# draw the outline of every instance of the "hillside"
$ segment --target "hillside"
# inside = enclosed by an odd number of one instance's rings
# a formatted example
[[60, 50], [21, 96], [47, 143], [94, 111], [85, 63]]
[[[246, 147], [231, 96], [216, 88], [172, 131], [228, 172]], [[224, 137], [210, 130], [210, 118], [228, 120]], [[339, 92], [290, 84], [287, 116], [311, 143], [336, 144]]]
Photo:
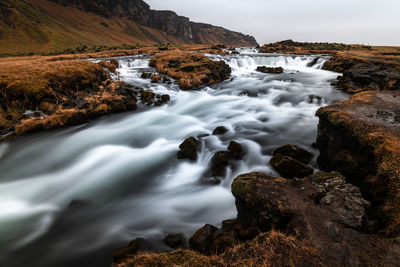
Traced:
[[222, 44], [233, 46], [258, 45], [253, 37], [230, 31], [223, 28], [205, 24], [190, 22], [188, 18], [176, 15], [173, 11], [159, 11], [151, 10], [147, 4], [140, 0], [123, 1], [119, 0], [105, 1], [79, 0], [2, 0], [0, 4], [0, 53], [6, 53], [10, 54], [32, 52], [58, 51], [83, 45], [91, 46], [96, 45], [118, 46], [124, 44], [145, 44], [164, 43], [191, 44], [195, 43]]

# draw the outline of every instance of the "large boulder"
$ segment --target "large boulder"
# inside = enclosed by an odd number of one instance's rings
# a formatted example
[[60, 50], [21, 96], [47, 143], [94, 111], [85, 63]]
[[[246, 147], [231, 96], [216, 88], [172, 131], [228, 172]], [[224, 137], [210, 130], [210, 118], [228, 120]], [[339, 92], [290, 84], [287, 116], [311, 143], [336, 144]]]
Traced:
[[320, 172], [300, 180], [293, 180], [273, 177], [263, 173], [251, 173], [238, 176], [232, 184], [232, 192], [235, 197], [239, 222], [245, 227], [254, 227], [263, 231], [268, 231], [276, 229], [288, 234], [292, 234], [302, 240], [307, 240], [310, 245], [318, 249], [321, 255], [324, 255], [329, 266], [353, 266], [368, 265], [372, 262], [390, 266], [400, 259], [399, 251], [400, 247], [400, 241], [394, 242], [377, 235], [364, 233], [365, 225], [369, 225], [365, 210], [370, 207], [370, 203], [363, 198], [359, 189], [353, 185], [347, 183], [344, 177], [338, 173], [326, 173]]
[[360, 187], [364, 195], [372, 204], [370, 215], [379, 222], [379, 227], [388, 235], [400, 235], [400, 221], [399, 217], [400, 205], [400, 92], [364, 92], [355, 95], [348, 100], [318, 110], [317, 115], [320, 120], [318, 128], [317, 145], [320, 151], [318, 162], [323, 170], [335, 170], [340, 172], [352, 183]]
[[295, 178], [293, 177], [302, 178], [309, 175], [310, 175], [314, 172], [313, 168], [291, 157], [280, 154], [276, 154], [278, 155], [273, 156], [270, 161], [271, 166], [276, 170], [282, 175], [287, 178]]

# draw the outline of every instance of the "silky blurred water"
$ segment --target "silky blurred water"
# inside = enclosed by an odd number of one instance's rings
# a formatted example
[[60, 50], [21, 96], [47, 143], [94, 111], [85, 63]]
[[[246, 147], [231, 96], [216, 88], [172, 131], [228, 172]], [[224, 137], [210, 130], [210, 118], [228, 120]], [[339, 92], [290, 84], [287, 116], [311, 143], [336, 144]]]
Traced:
[[[151, 108], [142, 107], [137, 111], [99, 119], [87, 125], [21, 137], [10, 142], [0, 144], [0, 266], [110, 266], [112, 251], [137, 237], [145, 237], [156, 242], [169, 233], [181, 232], [188, 237], [197, 229], [206, 223], [219, 224], [222, 220], [234, 218], [236, 214], [234, 199], [230, 192], [230, 183], [239, 174], [252, 171], [261, 171], [276, 175], [268, 164], [273, 149], [285, 143], [296, 144], [311, 150], [310, 146], [315, 140], [318, 121], [314, 114], [319, 107], [344, 99], [346, 95], [334, 89], [330, 83], [338, 74], [320, 69], [326, 59], [322, 57], [315, 61], [315, 56], [298, 56], [258, 54], [253, 50], [241, 49], [242, 54], [221, 56], [209, 55], [213, 60], [224, 60], [234, 69], [230, 79], [220, 84], [195, 91], [180, 91], [176, 84], [151, 84], [149, 80], [140, 79], [141, 71], [153, 70], [148, 67], [149, 57], [145, 55], [121, 58], [118, 78], [132, 84], [172, 96], [169, 105]], [[212, 179], [208, 171], [211, 158], [215, 152], [226, 150], [229, 142], [234, 140], [242, 144], [247, 152], [244, 160], [233, 162], [233, 167], [228, 167], [226, 177], [217, 185], [211, 183]], [[179, 144], [187, 137], [209, 135], [200, 138], [201, 148], [197, 161], [193, 162], [175, 159]], [[256, 66], [283, 66], [284, 74], [267, 74], [256, 72]], [[225, 126], [230, 131], [222, 136], [212, 136], [212, 131], [218, 126]], [[166, 248], [159, 242], [160, 249]]]

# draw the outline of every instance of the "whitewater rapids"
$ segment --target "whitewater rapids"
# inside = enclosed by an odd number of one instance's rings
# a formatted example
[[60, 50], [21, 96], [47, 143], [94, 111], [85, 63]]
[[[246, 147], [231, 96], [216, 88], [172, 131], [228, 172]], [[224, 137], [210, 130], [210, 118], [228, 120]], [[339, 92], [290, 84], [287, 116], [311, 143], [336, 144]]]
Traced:
[[[170, 104], [161, 107], [147, 108], [143, 106], [136, 111], [99, 119], [90, 124], [17, 138], [10, 143], [0, 143], [0, 266], [110, 266], [112, 251], [137, 237], [144, 237], [157, 242], [169, 233], [182, 233], [187, 237], [206, 223], [219, 225], [222, 220], [234, 218], [236, 214], [234, 199], [230, 192], [231, 181], [239, 174], [252, 171], [260, 171], [276, 175], [268, 163], [273, 149], [287, 143], [296, 144], [313, 151], [309, 146], [315, 141], [318, 121], [314, 114], [318, 108], [347, 98], [345, 94], [333, 88], [330, 84], [339, 74], [320, 69], [327, 58], [322, 57], [258, 54], [251, 50], [242, 49], [240, 55], [208, 55], [214, 60], [225, 60], [232, 68], [231, 78], [223, 83], [195, 91], [180, 91], [176, 84], [152, 84], [147, 80], [140, 78], [142, 71], [153, 70], [148, 66], [149, 57], [144, 55], [119, 58], [120, 64], [116, 78], [138, 86], [171, 96]], [[242, 143], [247, 154], [243, 161], [236, 161], [220, 184], [214, 185], [208, 173], [211, 158], [215, 152], [225, 150], [232, 140]], [[189, 136], [201, 137], [201, 150], [196, 162], [177, 160], [176, 155], [180, 143]], [[255, 71], [257, 66], [284, 67], [284, 74], [263, 74]], [[218, 126], [224, 126], [230, 131], [223, 136], [212, 136], [212, 131]]]

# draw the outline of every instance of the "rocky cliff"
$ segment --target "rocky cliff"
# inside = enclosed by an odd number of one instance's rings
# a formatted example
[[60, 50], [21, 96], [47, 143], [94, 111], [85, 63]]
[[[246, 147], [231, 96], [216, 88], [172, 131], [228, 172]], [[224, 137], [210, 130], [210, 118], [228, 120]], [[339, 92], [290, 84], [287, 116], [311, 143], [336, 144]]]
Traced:
[[254, 46], [258, 45], [254, 37], [227, 30], [221, 27], [217, 27], [209, 24], [191, 22], [187, 17], [179, 16], [174, 11], [164, 11], [152, 10], [148, 4], [141, 0], [101, 0], [97, 1], [91, 0], [50, 0], [59, 3], [65, 6], [75, 6], [88, 12], [92, 12], [105, 17], [125, 17], [138, 23], [139, 24], [179, 36], [189, 43], [222, 43], [228, 45], [250, 45]]
[[257, 42], [253, 37], [206, 24], [192, 22], [187, 18], [170, 11], [159, 11], [153, 10], [144, 2], [139, 0], [14, 0], [2, 0], [0, 4], [0, 53], [11, 54], [26, 52], [38, 52], [61, 51], [68, 48], [74, 48], [78, 46], [119, 46], [123, 44], [135, 45], [140, 44], [146, 45], [157, 43], [190, 44], [223, 44], [227, 46], [256, 46]]

